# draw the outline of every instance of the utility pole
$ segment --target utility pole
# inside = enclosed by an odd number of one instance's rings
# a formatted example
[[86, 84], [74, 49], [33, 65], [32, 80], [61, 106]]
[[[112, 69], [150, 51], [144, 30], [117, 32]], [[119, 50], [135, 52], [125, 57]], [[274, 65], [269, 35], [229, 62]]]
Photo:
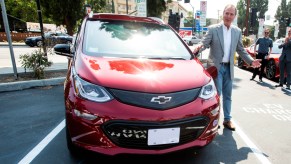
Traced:
[[195, 17], [196, 19], [194, 8], [191, 4], [192, 3], [189, 3], [193, 10], [193, 15], [192, 28], [192, 37], [195, 33], [194, 27], [195, 23]]
[[38, 0], [36, 0], [37, 6], [37, 11], [39, 19], [41, 34], [43, 46], [43, 49], [45, 57], [47, 57], [47, 54], [45, 40], [44, 36], [43, 27], [42, 16], [40, 6], [40, 1]]
[[128, 0], [126, 0], [126, 12], [128, 15]]
[[249, 21], [249, 14], [250, 0], [247, 0], [246, 16], [245, 23], [246, 29], [244, 34], [246, 35], [244, 36], [248, 36], [249, 26], [248, 19]]
[[12, 41], [11, 38], [9, 25], [7, 17], [6, 9], [4, 0], [0, 0], [1, 4], [0, 3], [2, 10], [2, 14], [4, 26], [7, 38], [9, 45], [11, 59], [13, 67], [14, 75], [15, 79], [17, 80], [18, 78], [17, 69], [15, 61], [14, 53], [12, 45]]

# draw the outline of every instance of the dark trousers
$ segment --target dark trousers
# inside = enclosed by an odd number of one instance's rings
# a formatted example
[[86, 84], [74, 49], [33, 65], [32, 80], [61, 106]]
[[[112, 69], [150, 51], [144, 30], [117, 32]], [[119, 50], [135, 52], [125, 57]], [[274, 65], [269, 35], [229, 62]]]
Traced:
[[285, 77], [285, 72], [287, 75], [287, 80], [286, 78], [287, 85], [285, 86], [290, 87], [291, 83], [291, 61], [287, 61], [285, 57], [284, 59], [279, 61], [280, 77], [280, 85], [283, 85], [285, 80], [284, 81]]
[[253, 74], [252, 78], [255, 78], [258, 73], [259, 72], [260, 72], [259, 77], [259, 79], [263, 79], [262, 78], [266, 64], [267, 60], [264, 58], [269, 54], [265, 53], [259, 53], [256, 55], [256, 59], [260, 59], [262, 60], [261, 63], [261, 67], [259, 68], [254, 68]]

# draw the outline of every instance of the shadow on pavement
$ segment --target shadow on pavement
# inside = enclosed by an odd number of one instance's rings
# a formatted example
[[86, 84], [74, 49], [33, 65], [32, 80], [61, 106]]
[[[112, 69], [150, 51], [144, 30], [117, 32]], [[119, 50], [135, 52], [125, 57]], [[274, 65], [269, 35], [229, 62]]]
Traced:
[[141, 163], [154, 164], [158, 163], [165, 164], [163, 163], [170, 164], [192, 164], [211, 163], [215, 164], [224, 163], [237, 163], [241, 161], [245, 161], [249, 159], [248, 158], [249, 153], [253, 153], [251, 149], [247, 147], [243, 147], [239, 148], [238, 147], [235, 140], [233, 136], [234, 132], [223, 128], [223, 133], [217, 136], [213, 142], [203, 149], [197, 150], [190, 149], [178, 152], [168, 154], [164, 155], [120, 155], [112, 157], [108, 156], [100, 155], [92, 152], [88, 152], [82, 153], [83, 155], [78, 157], [74, 157], [76, 163], [89, 164], [105, 162], [108, 163], [124, 163], [131, 164]]

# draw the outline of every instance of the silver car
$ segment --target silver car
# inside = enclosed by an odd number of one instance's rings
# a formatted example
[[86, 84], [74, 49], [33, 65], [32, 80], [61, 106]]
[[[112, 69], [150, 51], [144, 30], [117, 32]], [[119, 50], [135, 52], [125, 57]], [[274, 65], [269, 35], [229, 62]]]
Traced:
[[193, 46], [191, 45], [196, 44], [200, 42], [202, 40], [200, 39], [195, 36], [186, 36], [182, 39], [190, 46]]

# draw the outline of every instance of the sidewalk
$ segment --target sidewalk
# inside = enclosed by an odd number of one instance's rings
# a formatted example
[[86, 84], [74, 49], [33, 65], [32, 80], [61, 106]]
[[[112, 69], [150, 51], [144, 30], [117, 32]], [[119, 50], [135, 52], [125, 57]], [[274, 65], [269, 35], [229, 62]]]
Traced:
[[[34, 87], [38, 87], [52, 85], [59, 85], [63, 83], [66, 77], [62, 77], [60, 78], [45, 79], [39, 80], [35, 80], [23, 81], [4, 83], [0, 83], [0, 92], [13, 91], [26, 89]], [[66, 70], [68, 66], [68, 60], [66, 57], [57, 55], [48, 55], [48, 60], [53, 62], [52, 66], [45, 69], [45, 70], [49, 71]], [[14, 76], [14, 71], [11, 62], [10, 57], [10, 53], [7, 47], [8, 47], [8, 42], [0, 42], [0, 46], [4, 47], [5, 45], [6, 49], [5, 52], [1, 52], [0, 56], [1, 58], [1, 54], [6, 53], [6, 55], [9, 54], [9, 59], [7, 59], [1, 62], [0, 67], [0, 76], [6, 74], [11, 74], [11, 76]], [[24, 68], [20, 66], [22, 65], [19, 61], [19, 53], [22, 54], [24, 53], [17, 51], [19, 52], [14, 52], [15, 60], [18, 74], [25, 72]], [[24, 44], [26, 43], [12, 43], [14, 48], [14, 46], [28, 46]], [[27, 72], [31, 72], [28, 69]]]
[[[12, 45], [15, 46], [28, 46], [23, 42], [24, 43], [20, 43], [12, 42]], [[9, 46], [8, 42], [0, 42], [0, 46]]]

